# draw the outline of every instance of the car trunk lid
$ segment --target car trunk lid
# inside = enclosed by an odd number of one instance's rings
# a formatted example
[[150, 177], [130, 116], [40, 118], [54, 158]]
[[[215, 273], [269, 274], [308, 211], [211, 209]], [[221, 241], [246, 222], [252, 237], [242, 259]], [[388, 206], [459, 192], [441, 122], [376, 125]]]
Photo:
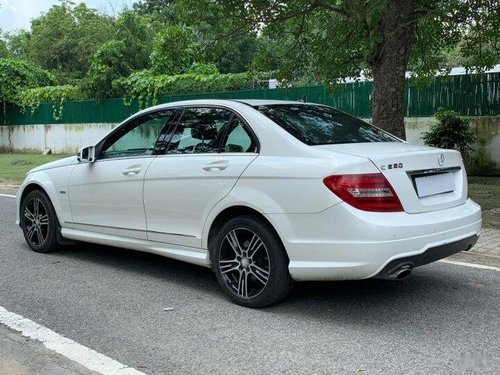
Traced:
[[404, 209], [408, 213], [417, 213], [443, 209], [456, 206], [465, 202], [467, 198], [467, 181], [462, 159], [458, 151], [439, 149], [396, 142], [381, 142], [379, 143], [360, 143], [313, 146], [323, 149], [368, 158], [386, 178], [392, 186], [399, 198]]

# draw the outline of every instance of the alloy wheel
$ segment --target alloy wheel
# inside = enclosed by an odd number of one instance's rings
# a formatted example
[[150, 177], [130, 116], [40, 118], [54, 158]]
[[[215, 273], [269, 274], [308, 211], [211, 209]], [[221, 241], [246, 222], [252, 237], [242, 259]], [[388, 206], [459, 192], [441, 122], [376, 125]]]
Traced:
[[236, 228], [227, 233], [220, 245], [220, 254], [218, 265], [225, 284], [228, 286], [230, 291], [240, 298], [246, 299], [255, 297], [261, 293], [268, 284], [270, 273], [270, 264], [268, 251], [264, 243], [258, 235], [251, 230], [246, 228]]
[[43, 202], [39, 198], [33, 197], [27, 201], [23, 212], [24, 218], [24, 227], [26, 238], [33, 247], [40, 247], [45, 243], [49, 234], [49, 218], [48, 211]]

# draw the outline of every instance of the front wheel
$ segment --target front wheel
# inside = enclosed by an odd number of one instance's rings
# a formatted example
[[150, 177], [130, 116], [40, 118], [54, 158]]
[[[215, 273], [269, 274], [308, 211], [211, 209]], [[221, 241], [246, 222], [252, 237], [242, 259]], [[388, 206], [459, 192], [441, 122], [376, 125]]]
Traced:
[[51, 252], [58, 248], [57, 231], [59, 226], [55, 212], [50, 200], [46, 194], [39, 190], [35, 190], [27, 194], [21, 205], [20, 220], [24, 236], [26, 241], [33, 251], [43, 253]]
[[268, 223], [253, 216], [241, 216], [231, 220], [224, 225], [218, 234], [215, 242], [214, 255], [214, 269], [219, 283], [226, 294], [235, 302], [240, 305], [250, 307], [265, 307], [277, 302], [286, 296], [291, 289], [293, 282], [288, 271], [288, 259], [284, 248], [280, 240]]

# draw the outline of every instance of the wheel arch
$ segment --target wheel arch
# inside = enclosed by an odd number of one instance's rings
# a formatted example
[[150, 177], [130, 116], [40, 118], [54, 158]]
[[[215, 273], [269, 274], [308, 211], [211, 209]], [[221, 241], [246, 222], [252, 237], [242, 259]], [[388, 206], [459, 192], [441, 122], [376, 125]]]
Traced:
[[46, 183], [43, 182], [44, 179], [37, 179], [33, 178], [25, 182], [27, 183], [18, 194], [18, 205], [17, 210], [18, 220], [20, 224], [21, 211], [22, 203], [28, 194], [33, 191], [38, 190], [44, 192], [47, 196], [54, 209], [57, 218], [60, 224], [62, 223], [62, 219], [64, 215], [62, 215], [63, 210], [60, 202], [56, 199], [57, 197], [55, 187], [51, 181], [45, 181]]
[[46, 190], [44, 189], [42, 185], [36, 182], [31, 182], [33, 183], [29, 183], [23, 190], [20, 199], [21, 203], [22, 203], [27, 195], [31, 192], [35, 190], [41, 190], [47, 194], [48, 195]]
[[54, 203], [54, 201], [49, 193], [46, 188], [45, 188], [38, 182], [31, 182], [27, 185], [26, 185], [21, 194], [19, 203], [18, 212], [19, 216], [23, 215], [22, 214], [21, 210], [22, 206], [22, 204], [27, 195], [33, 191], [38, 190], [39, 190], [46, 194], [50, 202], [54, 208], [54, 210], [59, 221], [59, 217], [56, 206]]
[[[212, 253], [213, 243], [219, 230], [230, 220], [236, 217], [246, 215], [253, 216], [265, 222], [273, 231], [277, 237], [281, 242], [284, 247], [284, 243], [279, 233], [276, 229], [272, 222], [264, 215], [257, 210], [248, 206], [242, 205], [232, 205], [234, 206], [227, 207], [217, 214], [210, 224], [209, 226], [208, 233], [206, 239], [206, 246], [209, 252], [210, 260], [212, 260]], [[285, 250], [286, 253], [286, 247]]]

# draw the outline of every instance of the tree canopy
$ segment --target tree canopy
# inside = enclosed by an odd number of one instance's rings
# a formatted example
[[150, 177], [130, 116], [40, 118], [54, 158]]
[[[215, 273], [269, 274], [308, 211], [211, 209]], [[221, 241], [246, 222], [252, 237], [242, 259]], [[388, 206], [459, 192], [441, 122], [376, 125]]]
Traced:
[[[260, 55], [259, 64], [280, 61], [279, 67], [284, 76], [290, 79], [305, 74], [328, 85], [346, 77], [358, 77], [362, 71], [374, 78], [374, 90], [372, 98], [373, 122], [399, 136], [404, 138], [403, 111], [403, 90], [406, 71], [411, 70], [415, 75], [422, 76], [432, 75], [441, 68], [447, 68], [445, 59], [447, 52], [459, 49], [465, 63], [470, 66], [483, 67], [491, 66], [499, 61], [500, 21], [498, 0], [339, 0], [335, 1], [315, 0], [264, 1], [230, 0], [217, 0], [226, 15], [235, 20], [240, 20], [240, 28], [247, 30], [260, 30], [263, 36], [283, 47], [275, 49], [264, 49], [266, 56]], [[212, 0], [204, 0], [208, 5]]]
[[89, 8], [83, 3], [74, 6], [69, 2], [63, 2], [59, 5], [55, 5], [46, 13], [31, 21], [31, 30], [24, 39], [23, 54], [33, 63], [56, 74], [60, 82], [81, 78], [86, 74], [90, 65], [89, 58], [100, 45], [107, 41], [112, 33], [113, 22], [110, 17], [99, 14], [96, 10]]

